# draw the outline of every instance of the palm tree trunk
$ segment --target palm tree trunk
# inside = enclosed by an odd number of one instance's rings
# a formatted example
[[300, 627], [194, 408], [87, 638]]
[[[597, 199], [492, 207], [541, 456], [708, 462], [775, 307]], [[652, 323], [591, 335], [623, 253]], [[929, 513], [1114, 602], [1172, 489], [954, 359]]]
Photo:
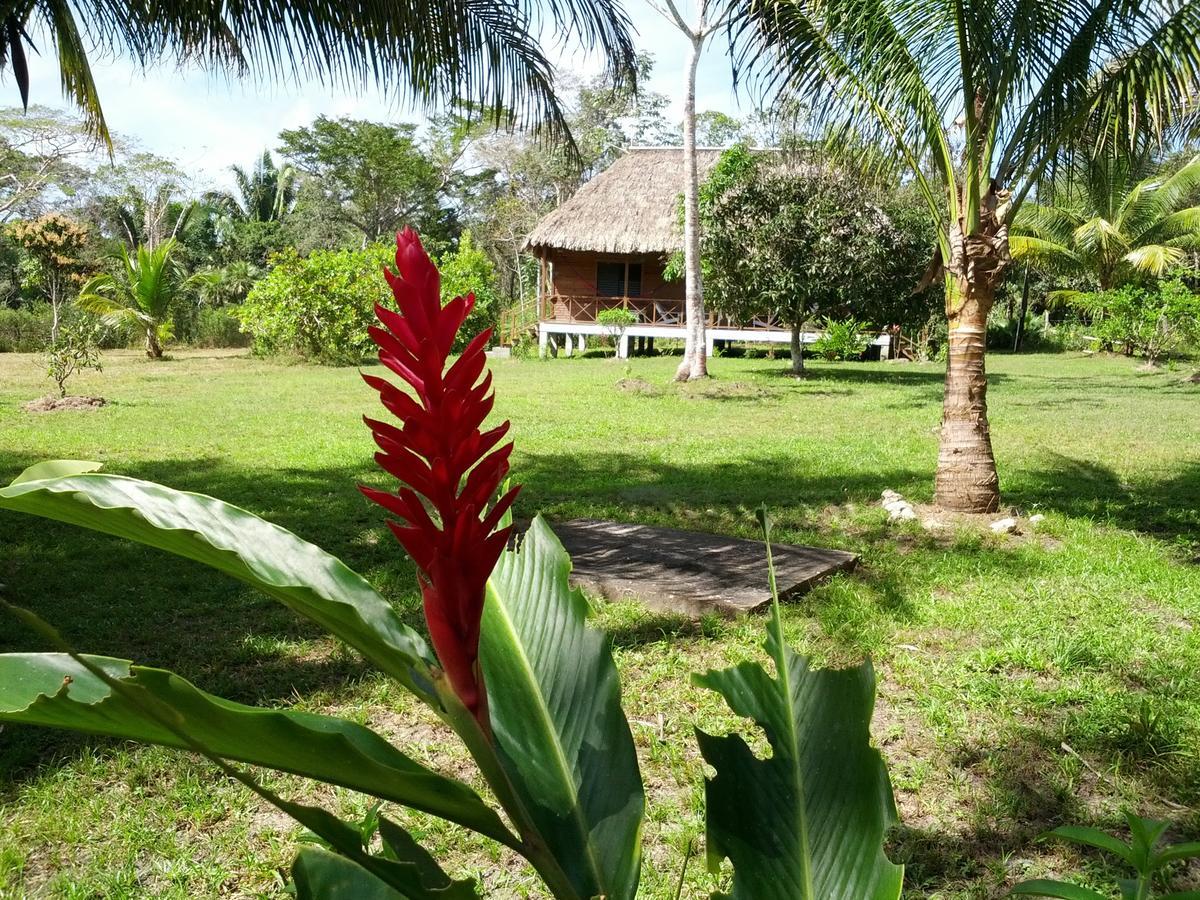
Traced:
[[993, 299], [991, 286], [972, 284], [969, 278], [950, 275], [947, 279], [947, 310], [956, 309], [949, 317], [949, 356], [945, 381], [943, 415], [935, 487], [937, 504], [944, 509], [975, 513], [995, 512], [999, 507], [999, 483], [991, 444], [986, 402], [987, 382], [985, 368], [986, 321]]
[[948, 363], [945, 381], [943, 414], [935, 487], [936, 503], [946, 510], [987, 514], [1000, 508], [999, 480], [991, 444], [986, 399], [987, 381], [984, 363], [988, 315], [993, 305], [996, 287], [1010, 260], [1006, 226], [994, 226], [994, 232], [963, 235], [960, 229], [951, 237], [951, 257], [945, 277], [948, 330]]
[[149, 358], [154, 359], [160, 359], [163, 355], [163, 349], [158, 339], [156, 331], [153, 327], [147, 327], [146, 332], [146, 353]]
[[690, 35], [692, 47], [689, 57], [684, 108], [684, 189], [685, 211], [684, 233], [686, 338], [684, 358], [676, 373], [677, 382], [707, 377], [706, 327], [700, 254], [698, 195], [699, 187], [696, 153], [696, 117], [695, 100], [697, 67], [703, 49], [704, 37], [702, 30]]

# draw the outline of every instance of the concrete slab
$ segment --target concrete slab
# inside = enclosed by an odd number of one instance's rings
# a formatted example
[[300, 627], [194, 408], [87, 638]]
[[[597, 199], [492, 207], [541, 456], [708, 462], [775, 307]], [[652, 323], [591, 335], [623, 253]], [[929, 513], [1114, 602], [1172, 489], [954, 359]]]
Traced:
[[[695, 616], [713, 612], [728, 614], [751, 612], [767, 606], [770, 600], [765, 548], [762, 542], [694, 532], [599, 520], [577, 519], [551, 526], [573, 559], [572, 582], [590, 593], [610, 600], [637, 599], [652, 609]], [[857, 563], [857, 555], [845, 551], [775, 544], [772, 548], [781, 600], [793, 598], [835, 572], [852, 570]]]

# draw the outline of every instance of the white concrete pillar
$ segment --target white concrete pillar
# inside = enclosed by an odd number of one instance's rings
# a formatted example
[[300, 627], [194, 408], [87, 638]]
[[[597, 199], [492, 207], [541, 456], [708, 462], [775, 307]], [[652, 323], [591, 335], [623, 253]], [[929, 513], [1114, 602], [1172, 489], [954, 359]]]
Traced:
[[571, 357], [573, 353], [574, 345], [572, 334], [567, 333], [563, 335], [564, 341], [564, 356]]
[[577, 336], [578, 344], [578, 349], [581, 356], [586, 352], [586, 336], [582, 334]]
[[617, 353], [618, 358], [625, 359], [629, 358], [629, 336], [626, 334], [622, 334], [618, 342]]
[[713, 358], [714, 348], [714, 339], [710, 332], [706, 331], [706, 358]]
[[539, 333], [538, 337], [539, 345], [539, 356], [543, 358], [547, 356], [549, 337], [549, 333], [545, 328], [539, 327]]

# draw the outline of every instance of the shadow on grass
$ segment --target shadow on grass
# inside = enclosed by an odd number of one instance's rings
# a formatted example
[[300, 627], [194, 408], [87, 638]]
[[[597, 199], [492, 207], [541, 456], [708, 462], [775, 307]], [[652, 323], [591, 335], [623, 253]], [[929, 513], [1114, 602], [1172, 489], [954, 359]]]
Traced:
[[[1049, 717], [1034, 724], [1012, 725], [987, 746], [963, 749], [949, 761], [963, 780], [974, 785], [969, 809], [955, 811], [963, 827], [952, 830], [940, 823], [927, 828], [918, 813], [894, 829], [889, 839], [889, 856], [905, 865], [905, 897], [925, 897], [927, 892], [965, 881], [990, 881], [1007, 887], [1028, 877], [1020, 867], [1005, 864], [1039, 854], [1048, 831], [1064, 825], [1089, 826], [1120, 835], [1128, 831], [1120, 813], [1127, 808], [1146, 813], [1145, 802], [1159, 796], [1175, 804], [1173, 840], [1193, 839], [1197, 836], [1195, 815], [1179, 804], [1194, 804], [1198, 786], [1194, 758], [1182, 758], [1169, 765], [1126, 753], [1114, 754], [1112, 747], [1089, 742], [1079, 736], [1088, 714], [1083, 712], [1064, 723]], [[1088, 852], [1088, 856], [1099, 861], [1114, 881], [1129, 874], [1116, 867], [1117, 861]], [[1110, 773], [1119, 773], [1120, 785]], [[1002, 890], [988, 896], [1004, 896]]]
[[[130, 542], [36, 518], [0, 512], [0, 577], [7, 599], [47, 618], [77, 649], [169, 668], [209, 691], [246, 703], [270, 703], [320, 693], [344, 698], [371, 669], [283, 606], [212, 570]], [[882, 524], [851, 535], [828, 532], [821, 514], [825, 506], [874, 503], [884, 485], [916, 498], [928, 490], [929, 472], [892, 467], [843, 474], [807, 475], [784, 455], [670, 466], [636, 453], [578, 453], [522, 454], [514, 475], [527, 486], [521, 501], [524, 511], [543, 510], [549, 518], [604, 517], [757, 538], [754, 510], [762, 502], [778, 507], [776, 540], [862, 550], [898, 544], [897, 534]], [[290, 470], [251, 470], [213, 458], [123, 466], [119, 473], [216, 496], [280, 524], [345, 561], [394, 601], [408, 623], [423, 631], [413, 569], [383, 526], [384, 516], [357, 493], [356, 482], [385, 483], [365, 456], [360, 467]], [[1019, 505], [1042, 504], [1076, 517], [1104, 517], [1124, 527], [1160, 534], [1195, 533], [1200, 502], [1200, 464], [1192, 464], [1166, 482], [1135, 486], [1121, 485], [1111, 469], [1064, 457], [1052, 469], [1024, 474], [1008, 496]], [[909, 621], [917, 573], [893, 561], [874, 566], [869, 558], [853, 577], [866, 591], [822, 591], [791, 604], [799, 615], [814, 615], [848, 655], [871, 649], [871, 631], [884, 623]], [[0, 787], [39, 763], [68, 756], [97, 740], [11, 726], [0, 732]], [[666, 617], [615, 617], [611, 621], [612, 641], [622, 647], [701, 639], [705, 624]], [[978, 572], [1001, 571], [1020, 577], [1035, 576], [1038, 559], [986, 545], [942, 547], [929, 535], [910, 535], [913, 553], [943, 552], [971, 556]], [[35, 637], [6, 622], [0, 628], [0, 652], [42, 647]], [[4, 482], [38, 459], [0, 451], [0, 477]], [[1035, 805], [1051, 794], [1033, 784], [1030, 794]], [[1037, 778], [1036, 770], [1013, 763], [1011, 769]]]
[[1169, 478], [1134, 484], [1124, 483], [1112, 468], [1091, 461], [1051, 452], [1052, 466], [1016, 473], [1005, 493], [1005, 501], [1024, 508], [1040, 507], [1055, 510], [1073, 518], [1087, 519], [1168, 540], [1195, 542], [1200, 536], [1200, 462], [1182, 462], [1179, 470]]

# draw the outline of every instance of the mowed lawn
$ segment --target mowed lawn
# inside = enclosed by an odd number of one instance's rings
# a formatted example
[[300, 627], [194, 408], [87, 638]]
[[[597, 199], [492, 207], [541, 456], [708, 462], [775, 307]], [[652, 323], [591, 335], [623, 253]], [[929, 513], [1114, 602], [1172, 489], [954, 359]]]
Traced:
[[[1123, 358], [995, 356], [990, 362], [994, 442], [1007, 504], [1047, 518], [1036, 532], [1000, 538], [965, 525], [936, 532], [887, 525], [877, 497], [889, 487], [920, 503], [931, 500], [942, 370], [934, 364], [814, 364], [805, 381], [781, 377], [784, 360], [716, 359], [710, 384], [671, 386], [672, 359], [496, 361], [497, 414], [513, 420], [515, 478], [526, 484], [517, 515], [604, 517], [755, 537], [754, 507], [765, 501], [773, 511], [780, 540], [850, 549], [863, 557], [859, 571], [835, 578], [785, 609], [791, 642], [831, 665], [873, 656], [880, 680], [873, 735], [888, 759], [902, 817], [889, 851], [907, 866], [907, 897], [998, 898], [1016, 879], [1077, 873], [1095, 887], [1117, 875], [1099, 857], [1039, 839], [1056, 824], [1083, 823], [1117, 829], [1123, 808], [1173, 820], [1175, 839], [1200, 839], [1200, 385], [1183, 382], [1190, 369], [1145, 374]], [[0, 480], [45, 457], [99, 459], [109, 470], [213, 494], [283, 524], [364, 572], [420, 625], [413, 570], [354, 484], [382, 483], [360, 415], [373, 411], [373, 395], [352, 370], [281, 366], [239, 354], [208, 350], [153, 364], [133, 354], [106, 353], [104, 374], [78, 378], [71, 389], [111, 399], [101, 411], [27, 414], [19, 404], [48, 391], [37, 357], [0, 354]], [[470, 778], [469, 761], [413, 700], [288, 610], [217, 573], [132, 544], [40, 520], [0, 512], [0, 580], [7, 598], [48, 618], [80, 649], [172, 668], [208, 690], [243, 701], [341, 713], [371, 723], [421, 758]], [[0, 897], [279, 897], [299, 831], [290, 822], [188, 754], [63, 733], [6, 726], [0, 733]], [[686, 621], [650, 614], [629, 603], [602, 607], [595, 620], [611, 634], [648, 793], [642, 897], [671, 899], [690, 848], [682, 896], [697, 899], [728, 883], [728, 872], [708, 874], [703, 855], [703, 773], [692, 731], [743, 728], [688, 673], [761, 656], [762, 619]], [[532, 877], [506, 852], [425, 817], [394, 811], [454, 872], [475, 874], [489, 897], [541, 896]], [[264, 773], [273, 788], [358, 817], [368, 808], [363, 798]], [[0, 625], [0, 651], [40, 648], [39, 640], [9, 621]], [[1178, 873], [1176, 889], [1200, 887], [1199, 868]]]

